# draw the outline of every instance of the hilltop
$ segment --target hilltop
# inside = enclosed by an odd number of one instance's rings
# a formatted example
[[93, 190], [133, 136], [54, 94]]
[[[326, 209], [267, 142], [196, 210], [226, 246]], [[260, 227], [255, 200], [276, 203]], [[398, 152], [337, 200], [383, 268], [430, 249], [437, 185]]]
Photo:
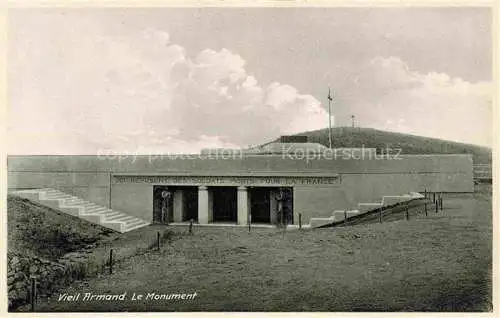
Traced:
[[[332, 148], [339, 148], [348, 147], [357, 148], [361, 147], [381, 149], [390, 148], [402, 148], [402, 154], [472, 154], [474, 159], [475, 164], [492, 162], [492, 149], [476, 145], [449, 141], [440, 139], [385, 131], [369, 128], [336, 127], [332, 129]], [[308, 136], [309, 142], [322, 144], [329, 147], [328, 128], [295, 134]]]

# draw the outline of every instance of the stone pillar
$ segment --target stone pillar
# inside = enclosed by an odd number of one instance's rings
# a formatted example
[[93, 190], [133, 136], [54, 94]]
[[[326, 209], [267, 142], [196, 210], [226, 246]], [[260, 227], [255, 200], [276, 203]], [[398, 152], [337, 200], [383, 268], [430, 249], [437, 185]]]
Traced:
[[214, 206], [213, 197], [213, 193], [212, 189], [208, 188], [208, 222], [211, 223], [213, 222], [213, 218], [214, 212], [213, 210]]
[[270, 223], [273, 224], [277, 224], [277, 202], [276, 198], [277, 192], [275, 189], [270, 189]]
[[209, 222], [209, 197], [208, 190], [207, 186], [199, 186], [198, 189], [198, 223], [201, 224], [208, 224]]
[[250, 221], [251, 221], [251, 216], [252, 212], [251, 207], [251, 195], [252, 195], [251, 191], [248, 191], [247, 189], [247, 207], [248, 215], [247, 220]]
[[[297, 225], [298, 225], [299, 215], [299, 210], [295, 208], [296, 206], [295, 198], [296, 198], [295, 192], [295, 188], [293, 187], [292, 186], [291, 193], [291, 197], [292, 195], [291, 202], [291, 206], [293, 218], [293, 220], [292, 224]], [[304, 224], [304, 220], [302, 218], [302, 224]]]
[[177, 190], [174, 192], [173, 199], [173, 221], [176, 222], [182, 222], [184, 213], [183, 208], [183, 190]]
[[248, 223], [248, 212], [249, 208], [248, 203], [248, 192], [247, 187], [241, 186], [239, 188], [238, 186], [237, 197], [237, 224], [240, 225], [247, 225]]

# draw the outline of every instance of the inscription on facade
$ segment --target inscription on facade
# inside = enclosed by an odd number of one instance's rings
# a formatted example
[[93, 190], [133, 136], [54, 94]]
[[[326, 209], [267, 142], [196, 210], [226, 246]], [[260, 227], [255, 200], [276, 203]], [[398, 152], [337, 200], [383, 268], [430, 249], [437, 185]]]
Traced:
[[114, 176], [114, 182], [119, 184], [128, 183], [160, 184], [183, 185], [232, 185], [236, 186], [243, 185], [253, 186], [266, 185], [320, 185], [337, 184], [341, 182], [338, 176], [321, 176], [317, 177], [305, 176], [306, 177], [298, 176], [263, 177], [261, 176], [250, 177], [228, 176]]

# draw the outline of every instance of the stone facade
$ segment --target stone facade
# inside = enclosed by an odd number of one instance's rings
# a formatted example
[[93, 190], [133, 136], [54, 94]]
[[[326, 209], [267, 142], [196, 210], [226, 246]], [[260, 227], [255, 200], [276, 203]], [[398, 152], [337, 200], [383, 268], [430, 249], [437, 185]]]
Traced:
[[[352, 159], [347, 160], [322, 157], [308, 158], [295, 158], [284, 155], [247, 155], [231, 158], [196, 155], [162, 156], [132, 156], [110, 157], [86, 156], [8, 156], [8, 184], [10, 190], [51, 187], [113, 209], [122, 211], [145, 220], [153, 220], [154, 198], [153, 190], [155, 186], [177, 187], [173, 212], [175, 221], [185, 221], [183, 197], [187, 197], [183, 187], [197, 188], [197, 223], [211, 223], [218, 208], [214, 204], [214, 194], [221, 186], [234, 188], [235, 217], [230, 217], [231, 222], [243, 225], [247, 223], [252, 213], [250, 204], [254, 188], [267, 188], [269, 195], [281, 187], [290, 187], [293, 193], [293, 222], [298, 223], [298, 214], [302, 214], [302, 222], [307, 223], [311, 217], [330, 216], [334, 210], [355, 208], [360, 202], [375, 202], [387, 195], [399, 195], [411, 192], [473, 192], [472, 155], [415, 155], [383, 160], [368, 158], [361, 160]], [[276, 216], [271, 213], [270, 220], [276, 221]], [[275, 202], [268, 202], [269, 206], [276, 206]]]

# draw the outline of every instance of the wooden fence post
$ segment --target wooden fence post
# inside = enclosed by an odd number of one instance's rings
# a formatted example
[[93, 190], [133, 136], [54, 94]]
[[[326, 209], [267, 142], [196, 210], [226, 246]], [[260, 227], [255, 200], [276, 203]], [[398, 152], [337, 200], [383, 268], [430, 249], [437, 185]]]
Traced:
[[433, 196], [433, 203], [437, 202], [436, 201], [436, 194], [434, 191]]
[[280, 216], [281, 223], [280, 221], [282, 227], [284, 227], [284, 212], [282, 208]]
[[406, 213], [406, 220], [409, 220], [409, 207], [407, 202], [405, 207]]
[[344, 210], [344, 225], [348, 224], [347, 223], [347, 210]]
[[438, 204], [436, 200], [435, 205], [435, 212], [437, 215], [438, 211]]
[[251, 220], [252, 218], [250, 213], [248, 216], [248, 230], [250, 233], [251, 229]]
[[300, 212], [299, 215], [299, 229], [302, 229], [302, 216]]
[[113, 258], [113, 249], [110, 249], [109, 262], [109, 274], [112, 274]]
[[160, 231], [157, 231], [157, 249], [159, 252], [160, 248]]
[[31, 294], [30, 298], [31, 302], [31, 311], [34, 312], [35, 310], [36, 296], [37, 298], [36, 291], [36, 279], [35, 277], [31, 277]]
[[284, 217], [284, 210], [282, 210], [281, 221], [282, 219], [282, 228], [283, 226], [282, 233], [283, 238], [284, 237], [286, 230], [287, 225], [286, 227], [287, 222], [286, 224], [287, 220]]
[[428, 216], [428, 213], [427, 202], [426, 200], [424, 204], [425, 206], [425, 215]]

